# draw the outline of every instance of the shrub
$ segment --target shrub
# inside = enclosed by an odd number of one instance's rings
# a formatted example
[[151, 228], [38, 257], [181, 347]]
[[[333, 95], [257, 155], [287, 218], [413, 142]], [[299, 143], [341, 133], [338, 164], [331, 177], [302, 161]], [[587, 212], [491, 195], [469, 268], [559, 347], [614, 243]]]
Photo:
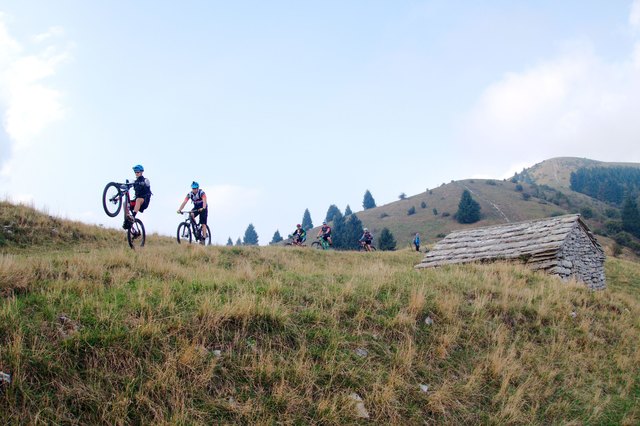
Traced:
[[387, 217], [390, 215], [384, 212], [380, 214], [380, 218], [382, 219]]
[[415, 206], [412, 206], [412, 207], [408, 209], [407, 214], [408, 215], [410, 216], [411, 215], [415, 214], [416, 211]]
[[493, 180], [487, 180], [485, 183], [488, 185], [495, 186], [498, 184]]
[[619, 218], [620, 215], [618, 210], [613, 208], [607, 208], [605, 212], [606, 217], [611, 219], [618, 218]]
[[516, 184], [515, 189], [515, 191], [520, 192], [524, 191], [523, 190], [523, 186], [520, 184]]
[[440, 233], [436, 235], [436, 238], [441, 238], [439, 239], [446, 237], [446, 234], [442, 233]]
[[593, 218], [594, 214], [593, 210], [589, 207], [582, 207], [584, 208], [580, 209], [580, 213], [585, 219], [589, 219]]
[[555, 217], [562, 216], [564, 213], [563, 212], [555, 211], [549, 214], [550, 217]]
[[393, 235], [389, 230], [389, 229], [385, 227], [381, 231], [379, 239], [378, 248], [383, 251], [388, 251], [396, 249], [396, 241]]
[[616, 257], [620, 256], [622, 254], [623, 250], [622, 246], [618, 243], [616, 241], [613, 246], [613, 256]]
[[523, 200], [528, 201], [531, 197], [531, 195], [529, 193], [523, 192], [522, 195]]
[[424, 201], [422, 201], [420, 205], [422, 209], [423, 207], [423, 209], [426, 208], [427, 208], [427, 203]]
[[605, 227], [605, 232], [609, 235], [614, 235], [622, 231], [622, 223], [621, 221], [609, 220], [611, 221], [606, 221], [604, 225]]
[[450, 213], [448, 212], [443, 212], [441, 216], [444, 217], [449, 217], [450, 215]]
[[438, 214], [438, 210], [435, 208], [434, 207], [432, 211], [433, 213], [433, 214], [437, 216]]

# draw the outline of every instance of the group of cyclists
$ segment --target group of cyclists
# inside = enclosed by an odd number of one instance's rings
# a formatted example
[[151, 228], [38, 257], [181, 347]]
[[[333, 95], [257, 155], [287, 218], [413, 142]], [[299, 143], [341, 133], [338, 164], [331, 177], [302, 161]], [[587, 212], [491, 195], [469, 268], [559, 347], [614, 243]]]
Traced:
[[[143, 176], [144, 167], [139, 164], [132, 167], [136, 178], [133, 184], [135, 195], [135, 203], [132, 201], [132, 213], [128, 215], [122, 228], [128, 229], [133, 221], [138, 212], [142, 212], [149, 206], [150, 198], [152, 194], [149, 180]], [[207, 237], [207, 227], [202, 225], [207, 225], [208, 213], [208, 206], [206, 193], [200, 186], [198, 182], [193, 181], [191, 185], [191, 191], [187, 193], [182, 203], [176, 213], [181, 214], [182, 210], [190, 200], [193, 204], [193, 208], [191, 214], [193, 219], [199, 218], [199, 224], [202, 230], [202, 240], [204, 241]], [[298, 223], [295, 229], [291, 236], [294, 245], [302, 246], [306, 240], [306, 230]], [[372, 247], [373, 237], [369, 230], [365, 227], [359, 241], [365, 251], [373, 251]], [[318, 238], [322, 238], [329, 246], [333, 245], [331, 234], [332, 230], [325, 220], [317, 235]]]
[[[307, 232], [300, 224], [297, 224], [295, 229], [291, 235], [292, 245], [303, 246], [306, 240]], [[369, 230], [365, 227], [363, 230], [363, 234], [360, 238], [359, 241], [365, 251], [373, 251], [372, 247], [373, 237]], [[332, 230], [325, 220], [317, 235], [318, 238], [322, 238], [329, 246], [333, 245], [331, 234]]]

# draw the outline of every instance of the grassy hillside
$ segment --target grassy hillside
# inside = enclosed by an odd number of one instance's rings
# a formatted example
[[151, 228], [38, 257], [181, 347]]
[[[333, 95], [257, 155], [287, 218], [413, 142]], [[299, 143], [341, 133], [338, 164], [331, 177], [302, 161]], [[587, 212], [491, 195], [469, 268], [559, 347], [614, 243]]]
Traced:
[[91, 247], [111, 245], [126, 238], [124, 233], [78, 222], [64, 220], [36, 210], [29, 206], [0, 201], [0, 250], [5, 251], [15, 249], [22, 249], [36, 246], [39, 251], [44, 247], [54, 248], [75, 247], [86, 245]]
[[[408, 246], [416, 232], [420, 232], [424, 241], [431, 243], [454, 230], [471, 228], [541, 218], [573, 212], [579, 212], [582, 207], [590, 207], [594, 213], [594, 219], [586, 221], [595, 229], [601, 227], [607, 205], [584, 195], [572, 192], [560, 193], [553, 189], [536, 188], [526, 183], [517, 184], [510, 181], [502, 181], [477, 179], [452, 182], [402, 200], [356, 213], [364, 225], [373, 230], [374, 237], [378, 236], [383, 227], [389, 228], [396, 238], [400, 248]], [[473, 198], [481, 205], [481, 220], [473, 224], [459, 224], [454, 218], [462, 193], [465, 189], [469, 190]], [[310, 235], [316, 235], [318, 228], [310, 231]], [[410, 216], [408, 212], [412, 207], [416, 212]], [[531, 197], [527, 199], [522, 195], [527, 194]]]
[[[639, 424], [640, 418], [640, 265], [610, 258], [606, 265], [609, 290], [593, 293], [576, 283], [564, 284], [553, 278], [510, 265], [471, 265], [415, 272], [420, 255], [409, 251], [378, 253], [327, 252], [283, 247], [215, 247], [155, 245], [136, 253], [121, 244], [114, 248], [97, 248], [87, 253], [60, 250], [0, 255], [0, 371], [13, 373], [13, 383], [0, 385], [0, 423], [89, 424], [339, 424], [363, 422], [363, 407], [374, 424], [567, 424]], [[362, 400], [360, 415], [352, 396], [355, 392]]]

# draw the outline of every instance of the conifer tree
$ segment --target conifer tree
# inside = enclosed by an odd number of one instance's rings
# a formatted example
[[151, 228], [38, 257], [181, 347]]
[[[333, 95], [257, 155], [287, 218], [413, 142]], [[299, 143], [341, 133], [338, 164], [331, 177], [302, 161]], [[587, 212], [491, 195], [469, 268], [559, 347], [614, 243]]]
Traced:
[[271, 244], [275, 244], [279, 242], [283, 241], [283, 237], [280, 235], [279, 230], [276, 230], [270, 243]]
[[358, 218], [356, 214], [351, 214], [346, 220], [345, 232], [346, 240], [346, 249], [355, 250], [359, 249], [359, 240], [363, 233], [363, 225], [359, 218]]
[[238, 237], [238, 239], [236, 241], [235, 245], [238, 246], [242, 246], [242, 242], [240, 237]]
[[344, 217], [345, 215], [345, 217], [351, 215], [353, 213], [349, 205], [347, 205], [345, 209]]
[[313, 228], [313, 224], [311, 218], [308, 208], [305, 210], [301, 224], [303, 229], [306, 231]]
[[333, 226], [332, 239], [334, 243], [334, 247], [337, 249], [348, 250], [356, 250], [359, 244], [358, 240], [362, 235], [363, 231], [363, 227], [362, 223], [355, 213], [345, 218], [341, 216], [334, 218]]
[[376, 207], [376, 203], [369, 190], [366, 190], [363, 200], [363, 206], [364, 210], [374, 208]]
[[328, 223], [332, 221], [337, 214], [342, 215], [342, 214], [339, 209], [336, 205], [332, 204], [328, 209], [327, 214], [325, 220]]
[[480, 206], [471, 196], [470, 192], [465, 189], [462, 194], [459, 204], [458, 209], [456, 216], [457, 221], [462, 224], [469, 224], [477, 222], [480, 218]]
[[232, 237], [229, 237], [226, 245], [229, 246], [233, 246], [233, 242], [231, 238]]
[[243, 245], [258, 245], [258, 236], [253, 225], [254, 224], [249, 224], [245, 232], [245, 233], [243, 241]]
[[343, 243], [345, 236], [345, 217], [341, 215], [335, 215], [332, 224], [332, 236], [333, 248], [340, 249], [345, 248]]
[[393, 235], [388, 228], [382, 228], [378, 242], [378, 246], [379, 250], [387, 251], [396, 249], [396, 241]]
[[622, 210], [621, 214], [623, 229], [636, 237], [640, 238], [640, 212], [636, 201], [634, 197], [629, 195], [625, 200]]

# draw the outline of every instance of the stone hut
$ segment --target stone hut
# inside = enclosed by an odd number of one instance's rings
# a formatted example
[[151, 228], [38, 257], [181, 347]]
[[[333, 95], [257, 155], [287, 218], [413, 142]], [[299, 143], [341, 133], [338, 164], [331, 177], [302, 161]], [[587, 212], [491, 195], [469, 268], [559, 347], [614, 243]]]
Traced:
[[577, 213], [558, 217], [458, 231], [452, 233], [437, 243], [433, 249], [427, 253], [422, 262], [414, 267], [418, 269], [451, 264], [505, 260], [523, 263], [535, 270], [542, 270], [565, 279], [573, 277], [595, 290], [606, 288], [604, 268], [605, 255], [603, 250], [593, 234]]

